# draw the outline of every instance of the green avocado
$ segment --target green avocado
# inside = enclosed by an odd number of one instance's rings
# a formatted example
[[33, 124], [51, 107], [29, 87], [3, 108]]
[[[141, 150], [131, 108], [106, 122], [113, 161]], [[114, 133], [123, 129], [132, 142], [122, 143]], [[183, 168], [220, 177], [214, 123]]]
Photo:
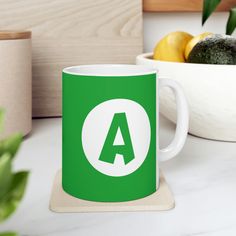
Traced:
[[213, 64], [223, 64], [236, 65], [236, 38], [230, 36], [216, 35], [212, 35], [198, 42], [193, 48], [189, 55], [187, 62], [190, 63]]

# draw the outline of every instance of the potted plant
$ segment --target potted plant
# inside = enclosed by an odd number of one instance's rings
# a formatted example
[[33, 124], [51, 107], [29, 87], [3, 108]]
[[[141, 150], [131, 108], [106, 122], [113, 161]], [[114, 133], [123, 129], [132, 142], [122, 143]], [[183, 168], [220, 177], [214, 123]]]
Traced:
[[[22, 135], [18, 133], [10, 136], [4, 139], [0, 140], [0, 223], [4, 221], [10, 217], [14, 213], [18, 206], [24, 194], [27, 183], [29, 172], [27, 171], [22, 171], [14, 172], [12, 169], [12, 164], [22, 141]], [[18, 234], [14, 232], [7, 232], [1, 233], [0, 231], [0, 236], [17, 236]], [[4, 112], [0, 111], [0, 125], [2, 129], [3, 117], [3, 113]]]
[[[204, 24], [209, 17], [214, 11], [221, 2], [221, 0], [204, 0], [203, 4], [202, 21], [202, 25], [204, 25]], [[236, 27], [236, 6], [232, 8], [231, 8], [227, 23], [226, 28], [226, 33], [227, 35], [231, 35], [235, 29]]]

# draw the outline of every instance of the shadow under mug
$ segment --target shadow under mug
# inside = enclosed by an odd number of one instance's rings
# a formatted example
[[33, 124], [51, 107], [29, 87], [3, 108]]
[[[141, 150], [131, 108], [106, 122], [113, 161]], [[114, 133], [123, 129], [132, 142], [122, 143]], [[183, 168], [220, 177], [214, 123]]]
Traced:
[[[70, 67], [63, 70], [63, 148], [62, 181], [63, 189], [69, 194], [81, 199], [104, 202], [119, 202], [139, 199], [154, 193], [159, 187], [159, 172], [158, 161], [167, 160], [177, 155], [184, 145], [187, 134], [189, 117], [187, 103], [182, 90], [175, 81], [167, 79], [159, 79], [157, 71], [149, 67], [134, 65], [124, 65], [103, 64], [99, 65], [87, 65]], [[158, 127], [159, 121], [159, 90], [165, 86], [170, 87], [176, 96], [177, 114], [177, 126], [175, 136], [171, 144], [164, 149], [159, 150], [159, 131]]]

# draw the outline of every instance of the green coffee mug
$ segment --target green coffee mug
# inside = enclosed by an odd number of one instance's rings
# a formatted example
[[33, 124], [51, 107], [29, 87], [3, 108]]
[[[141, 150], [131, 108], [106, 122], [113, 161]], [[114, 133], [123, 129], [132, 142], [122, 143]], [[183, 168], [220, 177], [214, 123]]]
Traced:
[[[158, 160], [166, 160], [175, 156], [183, 148], [188, 129], [188, 110], [186, 101], [182, 91], [178, 84], [172, 80], [158, 79], [156, 70], [142, 66], [132, 65], [115, 65], [89, 65], [69, 67], [63, 70], [63, 152], [62, 175], [62, 184], [64, 191], [80, 199], [103, 202], [117, 202], [133, 200], [145, 197], [155, 192], [159, 185], [159, 177]], [[176, 98], [178, 117], [176, 133], [172, 143], [166, 148], [160, 151], [158, 147], [159, 133], [158, 126], [159, 122], [158, 97], [158, 90], [164, 86], [168, 86], [174, 91]]]

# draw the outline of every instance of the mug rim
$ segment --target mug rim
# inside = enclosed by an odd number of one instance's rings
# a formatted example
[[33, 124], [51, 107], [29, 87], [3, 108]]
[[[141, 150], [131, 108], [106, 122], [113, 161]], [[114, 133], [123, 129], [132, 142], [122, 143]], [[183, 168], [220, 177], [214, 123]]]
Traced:
[[159, 71], [153, 67], [145, 65], [125, 64], [91, 64], [89, 65], [83, 65], [73, 66], [67, 67], [63, 69], [63, 73], [74, 75], [91, 76], [113, 77], [118, 76], [139, 76], [146, 75], [155, 74]]

